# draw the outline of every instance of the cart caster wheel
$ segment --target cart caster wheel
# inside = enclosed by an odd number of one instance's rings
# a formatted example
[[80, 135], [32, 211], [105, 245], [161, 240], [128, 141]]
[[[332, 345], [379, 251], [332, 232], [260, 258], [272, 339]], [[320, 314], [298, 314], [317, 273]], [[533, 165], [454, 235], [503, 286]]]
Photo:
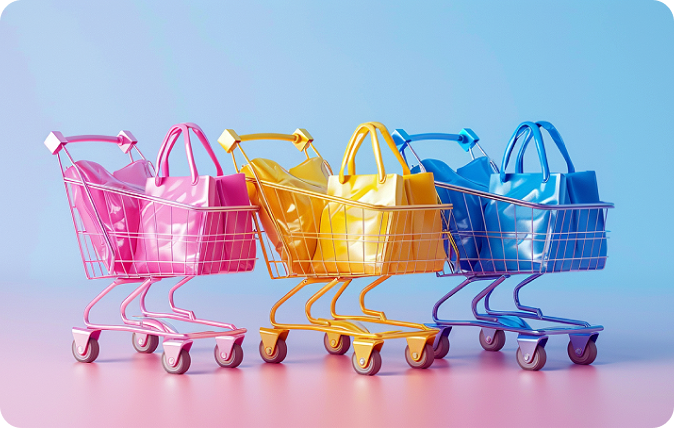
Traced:
[[573, 363], [581, 365], [588, 365], [593, 363], [596, 358], [597, 354], [597, 348], [595, 342], [591, 340], [589, 340], [586, 345], [583, 354], [579, 356], [576, 352], [571, 342], [570, 341], [567, 347], [567, 351], [570, 358]]
[[155, 335], [147, 335], [146, 341], [144, 345], [140, 345], [137, 334], [133, 333], [132, 337], [132, 341], [134, 349], [140, 353], [153, 353], [157, 348], [159, 344], [159, 337]]
[[166, 355], [164, 352], [162, 355], [162, 366], [168, 373], [173, 374], [184, 374], [189, 368], [191, 364], [191, 358], [188, 351], [183, 349], [180, 352], [178, 359], [178, 363], [174, 366], [170, 366], [166, 360]]
[[447, 336], [441, 336], [438, 341], [437, 348], [433, 348], [434, 359], [441, 359], [445, 357], [448, 353], [450, 348], [450, 344], [449, 340]]
[[496, 330], [492, 338], [492, 342], [490, 343], [487, 342], [487, 338], [482, 330], [480, 330], [479, 339], [480, 344], [484, 350], [493, 352], [500, 351], [506, 343], [506, 338], [504, 330]]
[[287, 347], [284, 339], [279, 337], [277, 341], [275, 349], [273, 354], [268, 354], [262, 341], [260, 342], [259, 351], [261, 357], [265, 362], [270, 363], [279, 363], [283, 361], [286, 357], [287, 353]]
[[324, 345], [328, 353], [335, 355], [342, 355], [346, 353], [349, 349], [350, 345], [350, 336], [340, 335], [338, 341], [333, 345], [330, 340], [326, 333], [324, 336]]
[[78, 352], [76, 343], [73, 340], [72, 347], [72, 351], [73, 355], [78, 362], [86, 363], [90, 363], [96, 360], [99, 354], [100, 348], [99, 349], [98, 339], [90, 338], [88, 342], [87, 350], [86, 354], [83, 355]]
[[380, 369], [382, 364], [382, 360], [379, 351], [373, 348], [370, 358], [369, 362], [367, 366], [363, 368], [358, 362], [355, 352], [353, 353], [352, 360], [352, 364], [354, 369], [358, 374], [371, 376], [377, 374]]
[[221, 354], [217, 344], [215, 345], [214, 352], [215, 359], [218, 364], [222, 367], [227, 368], [235, 368], [239, 366], [243, 360], [244, 355], [242, 347], [237, 343], [235, 343], [232, 348], [231, 353], [229, 359], [224, 359]]
[[406, 347], [405, 352], [405, 358], [410, 367], [415, 368], [422, 369], [426, 369], [431, 366], [434, 360], [434, 351], [432, 345], [426, 344], [423, 350], [420, 361], [414, 361], [411, 356], [409, 346]]
[[536, 371], [541, 369], [545, 365], [547, 356], [544, 347], [537, 346], [533, 356], [528, 360], [530, 361], [525, 361], [524, 357], [522, 354], [521, 348], [518, 348], [516, 355], [517, 361], [521, 368], [527, 370]]

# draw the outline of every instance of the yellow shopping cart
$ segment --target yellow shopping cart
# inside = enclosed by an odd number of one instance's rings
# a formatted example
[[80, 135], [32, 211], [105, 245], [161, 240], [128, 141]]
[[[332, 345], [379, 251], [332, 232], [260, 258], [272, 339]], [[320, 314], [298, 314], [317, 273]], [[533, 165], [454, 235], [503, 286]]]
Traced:
[[[354, 176], [355, 163], [351, 165], [347, 158], [356, 152], [365, 135], [371, 133], [376, 155], [379, 149], [375, 128], [380, 130], [397, 154], [395, 147], [383, 125], [364, 124], [356, 131], [347, 151], [340, 176], [331, 176], [332, 171], [312, 144], [313, 139], [306, 130], [298, 129], [292, 134], [252, 134], [239, 136], [232, 130], [225, 130], [218, 141], [232, 156], [236, 170], [246, 174], [251, 201], [261, 207], [255, 227], [262, 232], [261, 247], [271, 279], [305, 278], [273, 306], [269, 315], [273, 328], [261, 328], [260, 355], [265, 362], [280, 363], [287, 354], [286, 338], [291, 329], [324, 331], [324, 344], [328, 353], [342, 355], [348, 351], [353, 336], [353, 366], [358, 374], [375, 375], [381, 367], [380, 349], [386, 339], [406, 338], [405, 358], [412, 368], [428, 368], [433, 362], [433, 343], [439, 331], [421, 324], [388, 319], [384, 313], [366, 308], [365, 295], [393, 275], [441, 271], [447, 259], [447, 248], [456, 254], [456, 246], [444, 223], [452, 204], [438, 204], [435, 189], [431, 186], [431, 204], [411, 204], [412, 195], [405, 196], [404, 188], [415, 187], [408, 182], [409, 170], [405, 164], [403, 176], [384, 175], [380, 152], [377, 159], [380, 170], [376, 185], [367, 192], [375, 200], [389, 191], [380, 187], [393, 186], [398, 194], [398, 204], [390, 205], [364, 202], [368, 196], [355, 200], [328, 194], [338, 178], [342, 187], [357, 177], [365, 189], [364, 176]], [[279, 140], [292, 142], [306, 156], [306, 160], [296, 167], [286, 170], [268, 159], [249, 159], [240, 143], [254, 140]], [[305, 311], [309, 324], [288, 324], [277, 322], [276, 313], [280, 306], [305, 287], [312, 284], [324, 284], [305, 304]], [[355, 277], [377, 277], [359, 293], [361, 315], [340, 315], [335, 310], [337, 301]], [[314, 318], [311, 313], [312, 305], [329, 291], [339, 285], [329, 307], [332, 319]], [[409, 329], [372, 333], [361, 322], [389, 325]], [[240, 168], [234, 155], [235, 148], [239, 149], [247, 164]], [[308, 152], [309, 147], [316, 154], [312, 157]], [[344, 175], [345, 167], [351, 175]], [[429, 184], [433, 186], [432, 175]]]

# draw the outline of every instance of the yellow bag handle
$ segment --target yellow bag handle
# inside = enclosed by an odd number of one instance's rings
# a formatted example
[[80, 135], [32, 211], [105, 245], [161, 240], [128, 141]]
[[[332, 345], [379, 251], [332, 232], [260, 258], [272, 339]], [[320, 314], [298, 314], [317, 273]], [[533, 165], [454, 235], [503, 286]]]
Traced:
[[343, 160], [340, 171], [339, 180], [342, 185], [346, 182], [344, 170], [347, 169], [348, 175], [355, 175], [355, 157], [365, 137], [370, 133], [372, 142], [374, 155], [378, 170], [378, 175], [379, 183], [384, 183], [386, 180], [386, 174], [376, 130], [379, 130], [391, 150], [392, 150], [402, 167], [404, 176], [411, 173], [409, 167], [400, 154], [395, 143], [384, 125], [378, 122], [367, 122], [358, 126], [351, 138], [348, 144]]

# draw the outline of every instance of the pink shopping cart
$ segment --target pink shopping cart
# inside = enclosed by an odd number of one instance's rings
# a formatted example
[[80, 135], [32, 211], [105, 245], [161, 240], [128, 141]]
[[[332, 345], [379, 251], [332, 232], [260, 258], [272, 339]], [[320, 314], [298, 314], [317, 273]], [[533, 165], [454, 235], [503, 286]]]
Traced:
[[[84, 310], [84, 328], [74, 327], [72, 351], [77, 362], [92, 363], [99, 354], [98, 338], [103, 330], [132, 332], [133, 347], [140, 353], [154, 353], [163, 337], [162, 365], [168, 373], [185, 374], [191, 363], [189, 352], [194, 339], [214, 338], [216, 342], [214, 352], [216, 361], [220, 366], [234, 368], [243, 360], [242, 344], [246, 330], [227, 323], [198, 319], [192, 311], [179, 308], [174, 303], [174, 292], [198, 275], [250, 271], [254, 268], [256, 232], [253, 228], [253, 216], [258, 209], [247, 200], [244, 178], [224, 175], [202, 131], [195, 124], [182, 124], [171, 129], [165, 139], [157, 161], [157, 167], [165, 172], [162, 178], [136, 147], [137, 141], [129, 131], [122, 131], [116, 136], [88, 135], [65, 137], [59, 132], [51, 132], [44, 144], [58, 157], [87, 279], [114, 278], [113, 282], [91, 301]], [[203, 191], [210, 203], [194, 204], [188, 199], [177, 197], [167, 199], [157, 195], [155, 181], [161, 184], [162, 180], [175, 188], [175, 177], [168, 177], [168, 154], [181, 133], [185, 136], [186, 149], [192, 172], [193, 193]], [[98, 142], [115, 143], [131, 160], [124, 168], [110, 173], [97, 163], [85, 160], [75, 161], [66, 147], [71, 143]], [[93, 324], [89, 319], [90, 309], [118, 285], [140, 283], [121, 303], [120, 312], [123, 325]], [[182, 277], [170, 290], [168, 296], [171, 313], [152, 312], [146, 308], [145, 299], [152, 284], [169, 277]], [[218, 177], [197, 176], [189, 140], [190, 129], [199, 137], [216, 165]], [[180, 333], [166, 321], [174, 320], [214, 327], [214, 331]], [[232, 177], [243, 186], [244, 201], [227, 193], [223, 186], [232, 185]], [[127, 306], [137, 297], [142, 315], [133, 320], [126, 316]], [[134, 161], [133, 151], [141, 157]]]

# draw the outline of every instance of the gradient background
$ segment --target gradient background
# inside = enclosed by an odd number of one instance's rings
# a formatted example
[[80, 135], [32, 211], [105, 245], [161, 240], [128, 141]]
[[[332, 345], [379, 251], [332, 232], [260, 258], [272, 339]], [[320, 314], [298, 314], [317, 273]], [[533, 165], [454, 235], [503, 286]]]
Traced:
[[[3, 150], [0, 264], [3, 272], [0, 287], [0, 408], [5, 419], [15, 426], [404, 426], [601, 426], [656, 427], [668, 420], [674, 408], [674, 336], [667, 326], [671, 324], [672, 213], [674, 85], [674, 20], [666, 5], [650, 0], [617, 1], [513, 2], [463, 1], [441, 2], [245, 2], [117, 1], [111, 2], [22, 0], [9, 5], [0, 20], [0, 146]], [[477, 340], [478, 329], [454, 329], [449, 356], [425, 371], [410, 370], [403, 359], [404, 340], [385, 343], [381, 374], [371, 379], [354, 374], [348, 356], [326, 356], [320, 333], [292, 332], [284, 365], [264, 365], [257, 354], [258, 327], [268, 325], [268, 309], [297, 281], [269, 279], [261, 260], [255, 273], [195, 279], [177, 295], [178, 304], [205, 316], [249, 328], [244, 363], [236, 370], [219, 369], [212, 358], [212, 341], [196, 341], [188, 376], [170, 376], [160, 367], [160, 352], [142, 356], [133, 352], [128, 334], [104, 332], [96, 364], [76, 364], [70, 352], [70, 327], [81, 324], [81, 310], [107, 283], [85, 279], [56, 160], [41, 144], [49, 132], [114, 135], [121, 129], [132, 130], [145, 154], [153, 160], [166, 130], [175, 122], [192, 121], [200, 124], [213, 143], [225, 127], [241, 133], [290, 131], [307, 127], [325, 158], [337, 169], [350, 134], [360, 122], [373, 120], [412, 132], [455, 132], [470, 126], [482, 139], [482, 145], [498, 163], [511, 132], [523, 120], [548, 120], [559, 127], [578, 170], [596, 169], [602, 198], [617, 205], [609, 215], [610, 257], [605, 271], [544, 276], [522, 293], [523, 303], [540, 305], [547, 314], [580, 318], [606, 326], [598, 342], [599, 355], [594, 366], [574, 366], [566, 355], [566, 338], [552, 338], [547, 345], [548, 363], [542, 372], [523, 372], [515, 362], [516, 339], [511, 334], [502, 353], [482, 352]], [[389, 317], [428, 322], [432, 304], [461, 279], [420, 275], [394, 278], [370, 294], [368, 306], [386, 310]], [[73, 154], [116, 168], [125, 160], [116, 148], [96, 147], [73, 149]], [[260, 143], [249, 151], [291, 166], [302, 158], [291, 147]], [[120, 300], [131, 288], [120, 287], [92, 313], [95, 320], [114, 322]], [[468, 317], [470, 300], [479, 286], [459, 294], [441, 314], [447, 317]], [[418, 150], [460, 165], [468, 159], [457, 148], [430, 144]], [[279, 314], [281, 319], [301, 321], [303, 301], [296, 299]], [[170, 281], [158, 284], [150, 302], [161, 310]], [[493, 299], [505, 308], [515, 282], [512, 278]], [[183, 152], [175, 151], [172, 172], [187, 175]], [[373, 172], [370, 151], [359, 153], [359, 172]], [[342, 312], [356, 309], [357, 286], [344, 297]], [[562, 171], [561, 157], [550, 147], [551, 169]], [[217, 147], [225, 171], [234, 172], [227, 155]], [[214, 171], [200, 150], [201, 172]]]

